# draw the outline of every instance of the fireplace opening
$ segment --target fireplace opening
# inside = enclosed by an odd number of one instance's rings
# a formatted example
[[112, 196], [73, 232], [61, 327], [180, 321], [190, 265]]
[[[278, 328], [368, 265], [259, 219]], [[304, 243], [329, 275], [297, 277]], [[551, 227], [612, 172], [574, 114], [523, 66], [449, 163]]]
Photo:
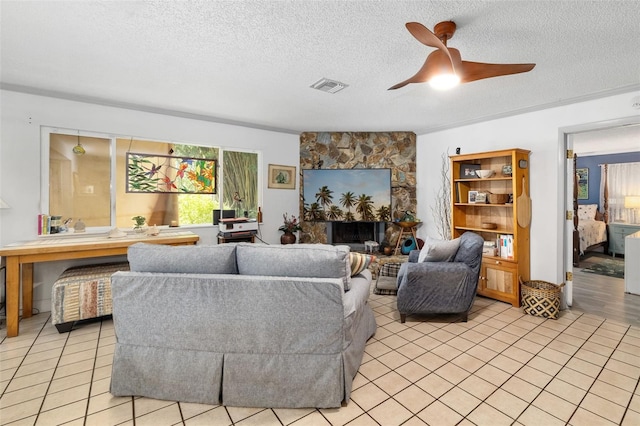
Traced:
[[329, 244], [349, 245], [352, 250], [364, 250], [364, 243], [367, 241], [375, 241], [379, 243], [384, 239], [385, 222], [327, 222], [327, 240]]

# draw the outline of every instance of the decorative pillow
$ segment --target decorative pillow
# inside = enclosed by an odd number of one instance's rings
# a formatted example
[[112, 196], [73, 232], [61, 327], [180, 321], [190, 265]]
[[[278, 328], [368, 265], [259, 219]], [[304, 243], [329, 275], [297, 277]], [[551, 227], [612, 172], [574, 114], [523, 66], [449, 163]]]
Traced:
[[236, 249], [235, 244], [203, 245], [190, 245], [174, 246], [158, 244], [138, 243], [129, 246], [127, 255], [131, 271], [138, 272], [183, 273], [218, 274], [238, 274], [236, 263]]
[[418, 262], [448, 262], [453, 259], [460, 245], [460, 239], [458, 238], [451, 240], [438, 240], [427, 237], [418, 257]]
[[359, 274], [364, 270], [369, 267], [370, 264], [375, 260], [375, 256], [353, 252], [350, 252], [350, 272], [351, 270], [350, 276], [353, 277]]
[[578, 208], [578, 218], [582, 221], [595, 220], [597, 209], [597, 204], [590, 204], [586, 205], [579, 205]]

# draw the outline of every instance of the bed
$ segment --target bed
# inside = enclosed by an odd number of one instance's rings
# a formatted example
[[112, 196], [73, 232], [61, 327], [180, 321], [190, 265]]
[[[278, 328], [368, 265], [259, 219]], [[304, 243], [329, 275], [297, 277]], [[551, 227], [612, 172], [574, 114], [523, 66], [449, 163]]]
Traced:
[[[582, 256], [587, 252], [603, 247], [604, 253], [608, 253], [608, 241], [607, 237], [608, 229], [608, 201], [607, 178], [607, 169], [605, 164], [604, 181], [604, 203], [603, 207], [604, 213], [598, 210], [598, 204], [587, 204], [579, 205], [577, 198], [577, 174], [574, 172], [574, 193], [573, 202], [574, 212], [573, 219], [574, 223], [573, 242], [573, 262], [574, 266], [578, 267]], [[575, 170], [577, 157], [574, 155], [574, 170]]]

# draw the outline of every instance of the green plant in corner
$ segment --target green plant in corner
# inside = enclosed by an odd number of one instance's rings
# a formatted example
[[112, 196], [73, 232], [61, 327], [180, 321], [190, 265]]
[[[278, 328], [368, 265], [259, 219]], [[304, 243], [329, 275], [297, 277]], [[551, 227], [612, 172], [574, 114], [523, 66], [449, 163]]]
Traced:
[[145, 225], [146, 221], [145, 217], [141, 216], [135, 216], [131, 219], [135, 221], [135, 225], [133, 229], [136, 230], [140, 229]]

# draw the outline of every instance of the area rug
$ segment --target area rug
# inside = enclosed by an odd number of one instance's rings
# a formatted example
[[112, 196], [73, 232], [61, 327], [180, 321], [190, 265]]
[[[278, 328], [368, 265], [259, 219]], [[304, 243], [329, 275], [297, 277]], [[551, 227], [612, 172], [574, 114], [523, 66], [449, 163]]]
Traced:
[[599, 257], [595, 263], [591, 263], [582, 270], [582, 272], [592, 273], [616, 278], [624, 278], [624, 260], [617, 258], [601, 258]]

